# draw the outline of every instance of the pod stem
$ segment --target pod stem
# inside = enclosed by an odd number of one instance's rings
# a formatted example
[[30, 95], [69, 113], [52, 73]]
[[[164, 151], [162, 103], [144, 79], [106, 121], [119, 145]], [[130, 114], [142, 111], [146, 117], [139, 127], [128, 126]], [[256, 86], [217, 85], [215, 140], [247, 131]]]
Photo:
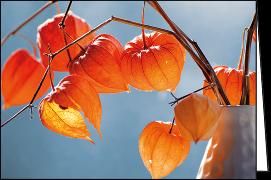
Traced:
[[255, 13], [252, 21], [248, 30], [246, 42], [246, 46], [245, 57], [243, 71], [242, 88], [242, 93], [240, 103], [240, 105], [249, 105], [250, 94], [249, 91], [249, 66], [250, 54], [252, 39], [254, 29], [255, 30], [257, 22], [256, 19], [256, 15]]
[[247, 33], [248, 28], [244, 28], [242, 35], [242, 44], [240, 56], [239, 63], [237, 69], [240, 70], [242, 69], [243, 62], [244, 50], [244, 43], [245, 37], [244, 39], [245, 33], [246, 31]]
[[[144, 28], [142, 25], [142, 32], [143, 46], [144, 49], [147, 49], [146, 39], [144, 29]], [[145, 0], [142, 8], [142, 14], [141, 18], [142, 24], [144, 24], [144, 14], [145, 4]]]
[[171, 134], [175, 121], [175, 117], [174, 116], [171, 124], [171, 127], [169, 131], [169, 134]]

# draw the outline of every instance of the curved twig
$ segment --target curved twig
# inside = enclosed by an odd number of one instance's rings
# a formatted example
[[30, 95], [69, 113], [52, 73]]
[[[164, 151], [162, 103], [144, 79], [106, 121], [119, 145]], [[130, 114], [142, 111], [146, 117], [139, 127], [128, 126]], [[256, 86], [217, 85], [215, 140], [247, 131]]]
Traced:
[[4, 45], [7, 40], [13, 35], [14, 35], [23, 27], [38, 15], [48, 7], [52, 4], [56, 2], [57, 1], [49, 1], [32, 15], [22, 23], [18, 26], [12, 31], [5, 36], [1, 41], [1, 46]]
[[215, 87], [214, 86], [214, 84], [210, 84], [206, 86], [194, 91], [193, 92], [179, 98], [176, 98], [174, 95], [174, 98], [175, 100], [169, 103], [171, 106], [175, 105], [177, 103], [181, 100], [192, 94], [200, 91], [204, 89], [211, 88]]
[[252, 21], [248, 30], [246, 44], [245, 58], [244, 63], [243, 71], [242, 88], [242, 94], [240, 102], [240, 105], [249, 105], [249, 67], [250, 53], [252, 38], [254, 29], [255, 31], [256, 25], [256, 15], [255, 13]]

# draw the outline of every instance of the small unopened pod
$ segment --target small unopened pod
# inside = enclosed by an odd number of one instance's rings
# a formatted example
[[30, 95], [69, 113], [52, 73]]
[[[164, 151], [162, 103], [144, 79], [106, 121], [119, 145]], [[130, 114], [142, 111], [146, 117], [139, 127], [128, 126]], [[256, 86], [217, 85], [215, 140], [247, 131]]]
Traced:
[[145, 33], [145, 40], [146, 44], [144, 46], [142, 35], [136, 37], [125, 45], [123, 54], [121, 62], [121, 69], [127, 82], [132, 86], [140, 90], [151, 91], [155, 90], [158, 91], [174, 91], [180, 80], [181, 74], [183, 69], [185, 58], [185, 49], [174, 36], [169, 34], [156, 32], [149, 33], [151, 34]]
[[218, 124], [220, 115], [221, 115], [222, 107], [216, 102], [212, 100], [206, 96], [200, 94], [194, 93], [183, 99], [178, 102], [174, 109], [176, 124], [179, 130], [182, 137], [188, 140], [197, 142], [201, 140], [207, 140], [212, 137]]
[[171, 132], [170, 131], [172, 123], [170, 122], [155, 121], [148, 124], [143, 130], [140, 136], [139, 143], [139, 151], [144, 164], [147, 169], [150, 173], [153, 179], [159, 179], [164, 177], [169, 174], [185, 160], [189, 152], [190, 148], [190, 142], [180, 137], [179, 132], [175, 124], [174, 125]]

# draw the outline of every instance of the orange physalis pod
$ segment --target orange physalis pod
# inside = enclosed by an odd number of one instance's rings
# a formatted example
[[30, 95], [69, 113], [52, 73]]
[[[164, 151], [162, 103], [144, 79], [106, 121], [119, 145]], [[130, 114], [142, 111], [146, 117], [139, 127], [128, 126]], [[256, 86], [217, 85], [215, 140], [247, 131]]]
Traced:
[[69, 107], [64, 107], [58, 104], [57, 104], [53, 101], [49, 101], [49, 98], [44, 98], [41, 102], [39, 106], [39, 112], [42, 123], [45, 127], [54, 132], [68, 137], [84, 139], [89, 141], [94, 144], [94, 141], [90, 138], [90, 134], [84, 121], [84, 120], [79, 111]]
[[82, 111], [87, 118], [93, 125], [96, 128], [101, 138], [102, 136], [100, 129], [100, 126], [102, 111], [100, 100], [98, 95], [95, 90], [87, 79], [83, 77], [75, 75], [71, 75], [62, 79], [59, 83], [55, 90], [48, 95], [41, 103], [39, 109], [40, 118], [42, 122], [46, 127], [54, 132], [67, 136], [75, 138], [81, 138], [89, 140], [90, 135], [87, 129], [83, 119], [79, 111]]
[[[219, 80], [221, 85], [231, 104], [232, 105], [236, 105], [240, 104], [241, 97], [242, 93], [243, 70], [235, 69], [230, 67], [224, 66], [217, 66], [213, 68]], [[250, 90], [249, 99], [249, 104], [251, 105], [255, 105], [256, 103], [256, 72], [250, 72], [249, 75], [249, 86]], [[213, 93], [212, 89], [205, 89], [204, 91], [203, 89], [203, 94], [216, 101], [217, 99], [214, 93]], [[204, 80], [203, 86], [205, 86], [209, 84], [205, 81]]]
[[181, 137], [177, 128], [175, 124], [170, 134], [169, 132], [172, 124], [168, 122], [155, 121], [148, 124], [143, 130], [140, 136], [139, 141], [139, 151], [144, 164], [147, 169], [150, 173], [153, 179], [159, 179], [164, 177], [169, 174], [185, 160], [188, 155], [190, 148], [190, 142], [186, 140]]
[[174, 91], [180, 80], [181, 75], [185, 60], [185, 49], [178, 41], [174, 36], [169, 34], [156, 32], [153, 32], [149, 34], [146, 33], [145, 36], [146, 47], [144, 47], [144, 43], [141, 35], [136, 37], [125, 45], [123, 54], [121, 62], [121, 69], [124, 76], [127, 82], [132, 86], [138, 89], [148, 91], [156, 90], [159, 91]]
[[[10, 106], [19, 105], [25, 104], [30, 102], [33, 97], [36, 90], [46, 70], [44, 66], [40, 63], [32, 56], [31, 56], [27, 50], [23, 49], [18, 49], [9, 56], [6, 62], [2, 71], [1, 80], [1, 86], [3, 99], [4, 103], [3, 108], [9, 108]], [[36, 100], [42, 96], [47, 92], [50, 87], [50, 79], [48, 74], [35, 99]]]
[[[59, 24], [64, 16], [62, 12], [61, 14], [56, 15], [51, 19], [47, 20], [38, 27], [37, 42], [40, 52], [42, 62], [46, 67], [48, 64], [48, 57], [43, 53], [48, 53], [48, 44], [49, 44], [52, 52], [56, 52], [62, 48], [66, 45], [65, 40], [64, 32], [59, 26]], [[66, 17], [65, 22], [65, 26], [64, 30], [72, 38], [66, 37], [66, 42], [69, 43], [76, 39], [90, 30], [91, 28], [84, 19], [79, 17], [70, 11]], [[52, 70], [59, 71], [68, 71], [68, 67], [69, 61], [75, 58], [79, 54], [81, 50], [79, 46], [75, 44], [67, 50], [64, 51], [56, 55], [51, 65]], [[94, 38], [95, 34], [91, 34], [77, 43], [83, 47], [87, 45]]]
[[200, 94], [194, 93], [181, 100], [177, 104], [174, 109], [176, 124], [179, 130], [182, 137], [189, 140], [197, 142], [201, 140], [207, 140], [212, 136], [215, 131], [218, 124], [222, 108], [218, 103], [212, 100], [206, 96]]
[[89, 44], [85, 53], [83, 53], [70, 64], [69, 69], [71, 74], [77, 74], [88, 78], [91, 82], [93, 86], [98, 93], [114, 93], [126, 91], [129, 91], [128, 86], [121, 72], [120, 67], [120, 61], [121, 55], [123, 51], [123, 47], [122, 46], [117, 39], [110, 35], [106, 34], [102, 34], [98, 36]]

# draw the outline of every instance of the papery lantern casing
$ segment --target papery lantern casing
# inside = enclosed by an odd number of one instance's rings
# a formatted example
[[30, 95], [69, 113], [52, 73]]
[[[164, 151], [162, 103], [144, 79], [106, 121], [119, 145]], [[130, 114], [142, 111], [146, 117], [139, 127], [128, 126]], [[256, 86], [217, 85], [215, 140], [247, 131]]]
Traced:
[[[27, 50], [23, 49], [18, 49], [12, 53], [8, 58], [6, 62], [2, 71], [1, 80], [1, 86], [4, 104], [3, 107], [6, 108], [16, 105], [20, 105], [28, 103], [31, 101], [38, 86], [46, 70], [46, 68], [31, 55]], [[47, 75], [35, 99], [36, 100], [41, 97], [44, 93], [48, 91], [50, 87], [50, 80], [49, 75]]]
[[175, 117], [176, 124], [179, 129], [181, 136], [186, 139], [197, 142], [201, 140], [208, 140], [213, 134], [218, 124], [220, 115], [222, 109], [218, 103], [203, 95], [194, 93], [181, 100], [177, 104], [174, 109]]
[[89, 133], [83, 118], [80, 113], [80, 111], [84, 113], [90, 123], [92, 123], [94, 127], [98, 132], [101, 138], [100, 124], [102, 113], [102, 109], [100, 100], [99, 96], [91, 84], [86, 78], [76, 75], [70, 75], [63, 78], [51, 93], [46, 96], [41, 102], [39, 106], [39, 112], [40, 118], [44, 126], [52, 131], [62, 135], [77, 138], [85, 139], [93, 142], [90, 138], [90, 133]]
[[[63, 30], [58, 26], [64, 16], [64, 12], [60, 14], [56, 15], [52, 18], [47, 20], [38, 27], [37, 40], [38, 47], [40, 51], [40, 56], [43, 64], [46, 66], [48, 65], [48, 56], [44, 55], [44, 53], [48, 53], [48, 44], [49, 44], [52, 52], [56, 52], [62, 48], [66, 45]], [[92, 29], [91, 28], [84, 19], [81, 18], [70, 11], [66, 17], [65, 22], [65, 30], [72, 38], [72, 39], [67, 36], [66, 37], [67, 44], [81, 36]], [[81, 50], [79, 46], [75, 44], [74, 45], [55, 56], [53, 60], [51, 65], [51, 69], [57, 71], [68, 71], [68, 66], [70, 59], [69, 54], [72, 60], [79, 54]], [[94, 38], [95, 34], [93, 33], [78, 42], [82, 47], [86, 46]]]
[[139, 152], [144, 164], [147, 169], [151, 174], [152, 178], [157, 179], [163, 178], [169, 174], [185, 160], [190, 150], [190, 142], [186, 140], [179, 136], [179, 132], [175, 124], [170, 134], [169, 132], [171, 128], [171, 124], [172, 123], [168, 122], [155, 121], [148, 124], [143, 130], [140, 136], [139, 141]]
[[184, 65], [185, 57], [185, 49], [178, 41], [174, 36], [169, 34], [156, 32], [149, 33], [151, 34], [145, 33], [146, 50], [144, 47], [142, 35], [136, 37], [125, 45], [123, 55], [121, 62], [121, 69], [127, 82], [132, 86], [138, 89], [148, 91], [156, 90], [159, 91], [174, 91], [180, 80], [181, 73]]
[[[217, 66], [213, 68], [223, 89], [231, 104], [232, 105], [236, 105], [240, 104], [241, 97], [242, 93], [243, 70], [240, 70], [225, 66]], [[256, 72], [250, 72], [249, 75], [249, 87], [250, 91], [249, 98], [249, 104], [251, 105], [255, 105], [256, 103]], [[216, 101], [217, 99], [215, 95], [212, 90], [213, 89], [203, 89], [203, 94]], [[207, 86], [208, 84], [205, 80], [203, 86]]]
[[77, 74], [86, 77], [91, 81], [93, 86], [98, 93], [114, 93], [126, 91], [129, 91], [128, 85], [125, 80], [121, 72], [120, 67], [120, 61], [121, 55], [123, 51], [123, 48], [119, 41], [111, 35], [107, 34], [101, 34], [96, 36], [92, 42], [87, 46], [86, 52], [82, 52], [79, 57], [72, 61], [69, 67], [70, 74]]
[[69, 137], [74, 138], [78, 138], [82, 139], [87, 140], [92, 143], [94, 143], [94, 141], [90, 138], [90, 134], [85, 123], [83, 118], [80, 113], [80, 112], [70, 107], [63, 107], [53, 101], [50, 101], [48, 97], [46, 97], [40, 102], [39, 109], [39, 113], [42, 124], [47, 128], [53, 132]]

